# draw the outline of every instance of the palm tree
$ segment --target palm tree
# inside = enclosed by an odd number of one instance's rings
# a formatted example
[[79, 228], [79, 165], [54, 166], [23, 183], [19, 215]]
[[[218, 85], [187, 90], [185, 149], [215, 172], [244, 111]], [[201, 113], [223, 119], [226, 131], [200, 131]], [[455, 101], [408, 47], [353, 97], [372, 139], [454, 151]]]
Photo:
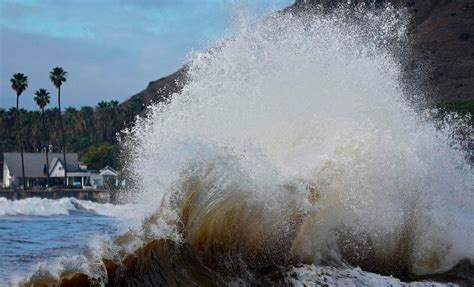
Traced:
[[43, 131], [43, 136], [46, 143], [46, 159], [47, 185], [49, 188], [50, 182], [49, 161], [49, 142], [48, 140], [46, 127], [45, 120], [45, 115], [44, 110], [45, 106], [49, 104], [50, 103], [50, 99], [49, 92], [45, 89], [40, 89], [35, 92], [35, 96], [34, 99], [37, 104], [41, 110], [42, 119]]
[[66, 147], [64, 133], [62, 118], [61, 109], [61, 100], [60, 102], [61, 97], [60, 95], [61, 87], [62, 83], [67, 81], [66, 80], [67, 72], [65, 71], [60, 67], [55, 67], [50, 73], [50, 78], [53, 83], [58, 90], [58, 103], [59, 113], [60, 127], [62, 138], [62, 148], [63, 152], [64, 168], [65, 173], [64, 174], [64, 184], [67, 185], [67, 172], [66, 151]]
[[105, 101], [102, 101], [97, 104], [96, 108], [96, 112], [97, 120], [96, 118], [97, 126], [101, 131], [101, 141], [103, 142], [107, 141], [107, 122], [109, 122], [108, 113], [109, 103]]
[[26, 185], [24, 165], [23, 146], [21, 131], [21, 126], [19, 110], [19, 98], [21, 94], [28, 86], [28, 81], [27, 76], [21, 73], [15, 73], [10, 81], [12, 89], [15, 91], [17, 96], [16, 101], [16, 115], [17, 131], [18, 143], [20, 147], [21, 154], [22, 174], [23, 185], [23, 189], [26, 190]]

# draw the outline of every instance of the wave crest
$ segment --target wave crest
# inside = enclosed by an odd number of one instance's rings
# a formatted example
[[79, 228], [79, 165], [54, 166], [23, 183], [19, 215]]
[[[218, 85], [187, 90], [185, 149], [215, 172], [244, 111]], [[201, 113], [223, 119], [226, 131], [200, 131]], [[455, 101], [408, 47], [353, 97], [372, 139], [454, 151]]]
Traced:
[[119, 216], [124, 217], [125, 210], [130, 212], [137, 207], [132, 204], [121, 205], [117, 205], [106, 203], [104, 204], [70, 198], [64, 198], [55, 200], [51, 199], [30, 198], [19, 200], [9, 200], [5, 198], [0, 198], [0, 216], [44, 216], [69, 215], [75, 212], [86, 213], [105, 216]]
[[[152, 106], [148, 117], [139, 120], [123, 142], [130, 159], [129, 168], [137, 185], [136, 199], [156, 209], [140, 225], [116, 240], [116, 259], [107, 262], [107, 279], [120, 285], [136, 282], [155, 284], [207, 284], [251, 283], [285, 284], [285, 274], [296, 265], [331, 265], [336, 277], [345, 276], [356, 285], [361, 283], [351, 276], [359, 271], [349, 266], [361, 266], [366, 270], [413, 280], [424, 274], [433, 275], [451, 270], [464, 259], [468, 259], [467, 276], [471, 276], [474, 257], [474, 187], [473, 171], [466, 153], [451, 135], [451, 124], [440, 130], [434, 122], [405, 99], [414, 96], [402, 88], [400, 63], [394, 55], [403, 56], [405, 18], [390, 6], [376, 11], [340, 9], [330, 13], [316, 12], [312, 15], [279, 14], [258, 24], [242, 21], [234, 37], [211, 51], [194, 55], [188, 70], [188, 80], [181, 93], [173, 96], [169, 103]], [[377, 277], [388, 282], [399, 283], [389, 278]]]

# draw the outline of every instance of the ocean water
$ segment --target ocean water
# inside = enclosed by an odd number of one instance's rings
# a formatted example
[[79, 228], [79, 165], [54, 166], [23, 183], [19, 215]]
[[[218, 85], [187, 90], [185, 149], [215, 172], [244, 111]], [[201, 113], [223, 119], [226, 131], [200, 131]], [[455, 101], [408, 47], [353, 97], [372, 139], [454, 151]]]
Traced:
[[[274, 285], [279, 286], [443, 286], [472, 286], [474, 282], [474, 174], [469, 158], [470, 152], [455, 134], [464, 126], [466, 135], [474, 134], [461, 119], [441, 122], [432, 116], [438, 111], [423, 108], [423, 103], [415, 101], [424, 96], [404, 85], [400, 58], [406, 55], [406, 18], [403, 12], [389, 6], [377, 11], [342, 7], [330, 13], [318, 10], [297, 14], [277, 14], [258, 23], [244, 17], [236, 21], [235, 34], [209, 51], [191, 55], [184, 88], [166, 103], [151, 105], [147, 116], [138, 120], [122, 139], [127, 171], [135, 185], [129, 189], [128, 206], [97, 205], [66, 200], [61, 215], [79, 209], [117, 218], [121, 226], [114, 236], [94, 239], [85, 252], [40, 265], [25, 281], [31, 285], [43, 282], [86, 286], [92, 282], [97, 286], [228, 286]], [[7, 203], [4, 214], [15, 212], [17, 203]]]
[[56, 200], [33, 198], [15, 201], [11, 201], [0, 197], [0, 286], [14, 285], [19, 280], [32, 274], [42, 266], [50, 268], [55, 264], [61, 264], [66, 262], [68, 258], [73, 258], [85, 253], [97, 238], [112, 237], [116, 236], [123, 226], [117, 219], [117, 212], [121, 212], [119, 207], [109, 204], [102, 204], [83, 201], [71, 198], [67, 198]]

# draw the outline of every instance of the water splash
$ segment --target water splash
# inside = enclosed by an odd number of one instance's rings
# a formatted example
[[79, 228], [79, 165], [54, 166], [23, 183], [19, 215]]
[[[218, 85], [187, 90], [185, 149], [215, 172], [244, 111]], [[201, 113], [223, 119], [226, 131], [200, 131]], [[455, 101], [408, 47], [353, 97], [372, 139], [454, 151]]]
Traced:
[[[289, 241], [280, 230], [300, 228], [289, 235], [293, 245], [290, 252], [311, 263], [339, 259], [362, 265], [366, 260], [420, 274], [447, 271], [463, 258], [474, 259], [474, 227], [473, 175], [464, 150], [455, 147], [449, 131], [439, 129], [405, 100], [407, 96], [400, 81], [400, 65], [393, 53], [393, 47], [401, 48], [404, 41], [404, 18], [390, 7], [376, 12], [352, 12], [342, 9], [333, 13], [296, 16], [289, 14], [272, 17], [255, 26], [247, 26], [243, 20], [235, 36], [210, 52], [194, 55], [183, 91], [167, 104], [153, 106], [148, 118], [138, 122], [127, 142], [133, 154], [132, 170], [139, 174], [140, 190], [159, 201], [170, 194], [195, 192], [190, 187], [170, 188], [186, 176], [205, 183], [200, 195], [192, 199], [196, 213], [188, 224], [204, 229], [212, 225], [214, 229], [200, 231], [213, 234], [209, 240], [222, 240], [218, 233], [244, 229], [248, 232], [257, 226], [265, 230], [267, 236]], [[233, 226], [224, 224], [225, 218], [244, 202], [246, 211]], [[181, 214], [178, 206], [174, 206], [175, 222]], [[192, 232], [188, 230], [184, 238], [192, 243]], [[291, 215], [297, 214], [301, 223], [296, 224]], [[317, 200], [311, 201], [311, 192], [316, 193]], [[262, 233], [257, 236], [267, 244]]]
[[[361, 271], [350, 266], [389, 275], [432, 274], [447, 271], [464, 259], [474, 261], [474, 178], [471, 165], [466, 160], [467, 154], [451, 136], [451, 125], [439, 130], [432, 120], [405, 99], [413, 97], [402, 86], [398, 57], [403, 56], [405, 21], [402, 13], [390, 7], [375, 11], [339, 9], [332, 13], [318, 12], [296, 15], [281, 13], [258, 23], [240, 21], [235, 35], [211, 51], [193, 55], [183, 90], [173, 96], [169, 103], [151, 106], [148, 117], [139, 120], [123, 141], [129, 156], [129, 168], [137, 185], [136, 200], [147, 204], [149, 210], [155, 210], [142, 223], [116, 241], [129, 252], [131, 246], [142, 246], [122, 261], [122, 274], [108, 276], [124, 284], [130, 280], [153, 283], [175, 280], [194, 282], [259, 282], [263, 270], [285, 268], [280, 275], [300, 264], [309, 264], [300, 272], [319, 273], [314, 265], [333, 265], [336, 269], [327, 268], [336, 282], [349, 281], [356, 285], [373, 280], [403, 284], [397, 280], [365, 273], [364, 278], [356, 278]], [[185, 270], [186, 278], [174, 277], [176, 268]]]

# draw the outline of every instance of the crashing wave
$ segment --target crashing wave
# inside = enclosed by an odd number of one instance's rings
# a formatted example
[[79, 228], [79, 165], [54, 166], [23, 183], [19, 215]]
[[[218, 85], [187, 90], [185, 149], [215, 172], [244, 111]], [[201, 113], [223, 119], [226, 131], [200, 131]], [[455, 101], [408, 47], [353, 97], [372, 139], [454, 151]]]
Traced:
[[[468, 285], [473, 283], [474, 239], [474, 175], [465, 152], [452, 136], [455, 126], [447, 125], [441, 129], [428, 117], [405, 99], [414, 97], [402, 88], [400, 64], [393, 55], [403, 56], [404, 28], [403, 13], [388, 7], [378, 11], [349, 11], [343, 8], [330, 14], [323, 12], [306, 15], [278, 14], [256, 25], [242, 20], [234, 37], [210, 52], [195, 55], [189, 67], [186, 86], [165, 105], [151, 106], [149, 116], [139, 120], [123, 142], [130, 159], [129, 168], [137, 185], [136, 200], [153, 209], [137, 226], [104, 247], [102, 257], [89, 261], [101, 267], [99, 274], [75, 273], [76, 277], [113, 286], [142, 285], [222, 285], [226, 284], [297, 285], [304, 282], [318, 286], [321, 281], [358, 286], [382, 282], [386, 285], [404, 285], [403, 281], [423, 280], [450, 281]], [[59, 273], [55, 280], [66, 279]]]
[[101, 204], [88, 201], [80, 200], [73, 198], [64, 198], [55, 200], [51, 199], [30, 198], [19, 200], [9, 200], [5, 198], [0, 198], [0, 216], [44, 216], [65, 215], [69, 215], [74, 212], [81, 212], [97, 215], [117, 217], [119, 216], [123, 217], [125, 211], [131, 211], [138, 207], [131, 204], [121, 205], [117, 205], [106, 203]]

